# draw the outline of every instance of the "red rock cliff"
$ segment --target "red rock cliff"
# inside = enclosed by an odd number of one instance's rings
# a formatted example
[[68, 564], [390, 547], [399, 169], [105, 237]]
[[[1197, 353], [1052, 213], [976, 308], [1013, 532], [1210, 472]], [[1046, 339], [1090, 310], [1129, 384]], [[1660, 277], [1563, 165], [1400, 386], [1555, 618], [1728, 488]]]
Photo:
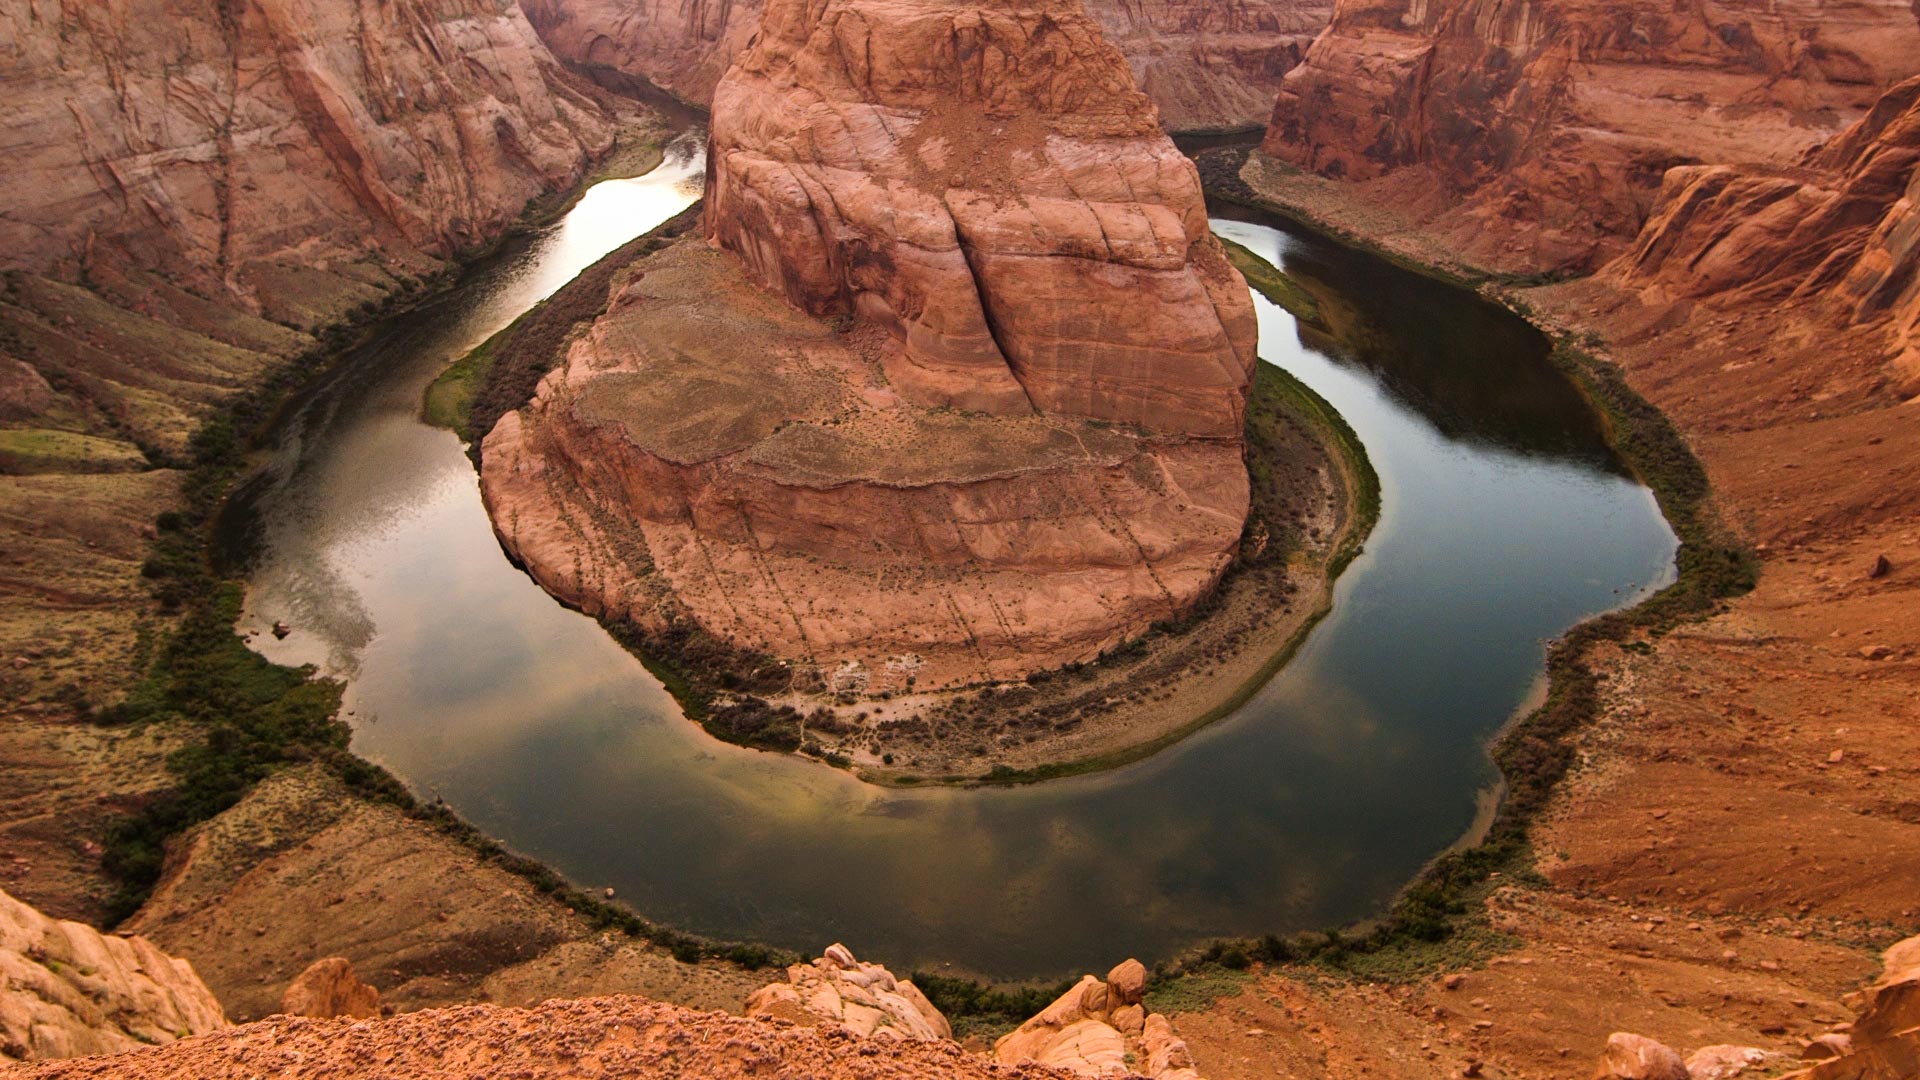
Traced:
[[68, 3], [33, 0], [7, 5], [1, 16], [9, 46], [0, 56], [0, 86], [13, 182], [0, 197], [0, 266], [74, 279], [101, 261], [163, 271], [176, 282], [302, 323], [332, 315], [316, 292], [330, 270], [348, 278], [422, 269], [435, 258], [492, 236], [535, 195], [575, 181], [589, 155], [608, 146], [612, 131], [600, 109], [569, 82], [515, 5], [476, 0], [349, 0], [337, 3], [284, 0]]
[[1623, 251], [1646, 219], [1667, 168], [1696, 162], [1785, 167], [1860, 117], [1890, 85], [1920, 70], [1920, 33], [1907, 0], [1854, 0], [1786, 6], [1748, 0], [1679, 6], [1636, 0], [1571, 0], [1547, 4], [1474, 0], [1341, 0], [1330, 26], [1283, 82], [1265, 144], [1267, 153], [1330, 177], [1362, 181], [1399, 176], [1396, 202], [1417, 202], [1471, 260], [1511, 270], [1591, 270]]
[[912, 401], [1012, 415], [1036, 411], [1139, 424], [1151, 431], [1239, 438], [1256, 331], [1244, 284], [1210, 234], [1196, 170], [1156, 127], [1153, 108], [1133, 86], [1128, 67], [1074, 0], [974, 5], [886, 0], [840, 0], [824, 4], [773, 3], [758, 39], [716, 91], [706, 211], [709, 238], [740, 257], [752, 276], [813, 315], [850, 314], [888, 331], [887, 376]]
[[717, 91], [705, 223], [718, 250], [689, 236], [640, 261], [613, 283], [608, 311], [575, 341], [523, 411], [505, 416], [483, 442], [483, 489], [500, 538], [547, 588], [580, 607], [660, 630], [690, 621], [732, 644], [792, 662], [800, 685], [882, 693], [990, 682], [1089, 658], [1188, 608], [1211, 589], [1236, 552], [1250, 497], [1240, 449], [1256, 327], [1246, 287], [1208, 231], [1196, 171], [1159, 130], [1126, 65], [1074, 0], [979, 4], [950, 0], [776, 0], [758, 39]]
[[1609, 268], [1605, 277], [1655, 300], [1710, 300], [1723, 304], [1802, 304], [1825, 309], [1839, 324], [1886, 327], [1895, 377], [1920, 389], [1920, 76], [1889, 91], [1860, 122], [1813, 153], [1798, 168], [1773, 170], [1722, 166], [1679, 167], [1668, 173], [1654, 214], [1630, 252]]
[[[1331, 0], [1094, 0], [1086, 6], [1107, 37], [1127, 56], [1141, 88], [1159, 106], [1166, 127], [1176, 130], [1257, 123], [1265, 121], [1281, 78], [1297, 62], [1331, 15]], [[718, 0], [693, 4], [653, 0], [524, 0], [528, 16], [558, 56], [571, 62], [611, 68], [647, 79], [691, 101], [709, 102], [720, 78], [758, 28], [762, 0]]]

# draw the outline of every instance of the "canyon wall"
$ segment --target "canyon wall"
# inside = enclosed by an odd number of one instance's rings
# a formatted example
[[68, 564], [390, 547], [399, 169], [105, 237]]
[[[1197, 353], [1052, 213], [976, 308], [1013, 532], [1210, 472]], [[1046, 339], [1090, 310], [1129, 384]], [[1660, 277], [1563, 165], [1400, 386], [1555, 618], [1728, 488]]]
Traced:
[[689, 236], [633, 265], [613, 286], [605, 314], [575, 340], [524, 411], [504, 417], [483, 442], [483, 489], [502, 540], [548, 589], [582, 608], [664, 631], [686, 619], [738, 648], [778, 657], [820, 688], [886, 693], [997, 681], [1092, 658], [1206, 596], [1234, 556], [1250, 502], [1241, 446], [1256, 330], [1247, 288], [1209, 232], [1196, 169], [1159, 129], [1125, 62], [1075, 0], [998, 4], [778, 0], [767, 8], [761, 33], [716, 91], [704, 223], [711, 247]]
[[1263, 147], [1269, 155], [1322, 175], [1379, 185], [1383, 199], [1415, 208], [1467, 258], [1493, 268], [1523, 272], [1592, 270], [1624, 251], [1647, 219], [1668, 168], [1692, 163], [1785, 168], [1864, 115], [1883, 91], [1920, 69], [1920, 29], [1906, 0], [1850, 0], [1783, 6], [1740, 0], [1689, 6], [1658, 5], [1640, 0], [1583, 0], [1545, 5], [1476, 0], [1342, 0], [1329, 27], [1284, 81]]
[[0, 5], [0, 135], [9, 181], [0, 193], [0, 549], [8, 552], [0, 589], [0, 697], [21, 709], [0, 731], [0, 817], [37, 860], [34, 900], [71, 915], [99, 910], [98, 857], [74, 841], [126, 809], [107, 792], [145, 792], [167, 776], [157, 761], [108, 749], [137, 740], [65, 722], [77, 704], [106, 704], [144, 664], [138, 621], [152, 608], [151, 582], [141, 577], [156, 514], [178, 505], [179, 466], [193, 460], [193, 433], [220, 407], [296, 359], [340, 341], [328, 331], [450, 268], [457, 251], [498, 237], [534, 198], [572, 185], [613, 137], [615, 123], [590, 85], [561, 69], [513, 4], [487, 0], [88, 0], [14, 0]]
[[[1108, 39], [1126, 55], [1139, 86], [1159, 108], [1162, 122], [1171, 131], [1264, 123], [1280, 83], [1331, 16], [1332, 0], [1093, 0], [1086, 7]], [[762, 0], [726, 0], [689, 4], [652, 0], [524, 0], [528, 17], [557, 55], [570, 62], [640, 76], [696, 104], [709, 102], [721, 77], [758, 28]]]
[[497, 234], [533, 196], [573, 182], [589, 156], [608, 147], [612, 128], [598, 106], [564, 75], [515, 6], [474, 0], [190, 2], [158, 8], [133, 0], [91, 4], [36, 0], [6, 6], [9, 49], [0, 64], [9, 155], [17, 182], [0, 199], [0, 267], [74, 280], [108, 263], [164, 272], [175, 283], [296, 325], [313, 325], [311, 291], [340, 292], [326, 280], [419, 271], [438, 259]]
[[1835, 322], [1852, 327], [1885, 327], [1894, 377], [1912, 389], [1920, 389], [1920, 76], [1895, 86], [1855, 125], [1807, 157], [1803, 165], [1790, 171], [1706, 165], [1669, 170], [1653, 215], [1631, 250], [1601, 276], [1654, 302], [1708, 300], [1724, 305], [1792, 304], [1824, 309]]

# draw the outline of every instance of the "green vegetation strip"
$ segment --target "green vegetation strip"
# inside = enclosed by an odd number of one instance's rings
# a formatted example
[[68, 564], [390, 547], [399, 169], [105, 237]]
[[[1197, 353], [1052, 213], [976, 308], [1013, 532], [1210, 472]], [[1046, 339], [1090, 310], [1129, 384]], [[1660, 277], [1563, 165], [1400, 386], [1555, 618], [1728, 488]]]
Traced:
[[[1601, 681], [1589, 658], [1605, 643], [1629, 645], [1720, 611], [1724, 600], [1750, 592], [1757, 580], [1758, 563], [1720, 520], [1712, 504], [1706, 472], [1672, 422], [1631, 388], [1616, 366], [1565, 338], [1557, 340], [1550, 359], [1574, 381], [1605, 421], [1612, 448], [1652, 491], [1679, 541], [1676, 581], [1633, 607], [1601, 615], [1572, 628], [1550, 647], [1547, 660], [1548, 692], [1542, 704], [1510, 727], [1491, 749], [1504, 778], [1507, 793], [1484, 840], [1436, 859], [1378, 920], [1343, 931], [1216, 941], [1158, 970], [1161, 977], [1213, 977], [1219, 970], [1243, 970], [1252, 963], [1305, 963], [1343, 975], [1372, 979], [1409, 979], [1477, 961], [1513, 943], [1489, 925], [1483, 903], [1498, 879], [1514, 883], [1538, 883], [1529, 830], [1574, 762], [1573, 737], [1599, 716]], [[1219, 194], [1261, 209], [1278, 210], [1254, 198], [1241, 182], [1237, 190]]]
[[1325, 330], [1318, 303], [1314, 296], [1284, 271], [1244, 246], [1223, 237], [1217, 237], [1225, 249], [1229, 259], [1253, 288], [1268, 299], [1300, 320]]

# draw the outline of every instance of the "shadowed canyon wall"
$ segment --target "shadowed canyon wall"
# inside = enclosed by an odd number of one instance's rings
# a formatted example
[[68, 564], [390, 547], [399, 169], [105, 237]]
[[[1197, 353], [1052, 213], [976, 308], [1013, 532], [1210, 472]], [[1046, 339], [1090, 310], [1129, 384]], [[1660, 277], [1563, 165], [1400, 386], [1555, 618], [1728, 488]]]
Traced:
[[[1295, 65], [1331, 15], [1331, 0], [1093, 0], [1087, 7], [1106, 38], [1126, 55], [1139, 86], [1159, 108], [1162, 123], [1172, 131], [1264, 123], [1282, 76]], [[528, 16], [556, 54], [569, 62], [637, 75], [695, 103], [709, 102], [723, 72], [751, 38], [759, 23], [762, 0], [716, 0], [689, 4], [660, 0], [524, 0]]]

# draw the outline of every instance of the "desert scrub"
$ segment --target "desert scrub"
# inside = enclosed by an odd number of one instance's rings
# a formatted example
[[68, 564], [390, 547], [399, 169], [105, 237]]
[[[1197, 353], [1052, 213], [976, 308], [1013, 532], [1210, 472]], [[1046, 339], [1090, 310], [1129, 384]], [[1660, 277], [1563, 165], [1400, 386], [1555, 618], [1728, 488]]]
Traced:
[[924, 972], [914, 972], [909, 978], [950, 1022], [956, 1040], [975, 1035], [991, 1040], [1016, 1028], [1069, 990], [1077, 980], [1067, 979], [1050, 985], [1032, 985], [1000, 988], [967, 979]]

